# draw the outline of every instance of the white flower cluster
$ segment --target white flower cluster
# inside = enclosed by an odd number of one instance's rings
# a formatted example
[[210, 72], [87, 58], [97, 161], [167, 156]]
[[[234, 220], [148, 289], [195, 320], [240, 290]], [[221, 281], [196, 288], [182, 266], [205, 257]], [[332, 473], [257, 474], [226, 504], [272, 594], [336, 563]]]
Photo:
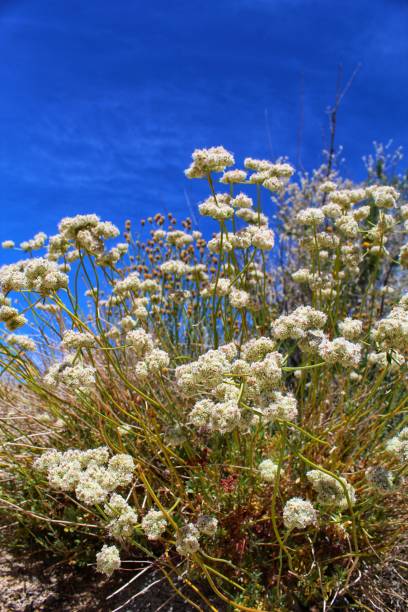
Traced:
[[222, 172], [227, 166], [232, 166], [235, 162], [233, 155], [221, 146], [218, 146], [205, 149], [197, 149], [193, 152], [192, 157], [193, 161], [185, 173], [188, 178], [203, 178], [209, 176], [211, 172]]
[[238, 194], [230, 201], [230, 205], [238, 209], [247, 209], [252, 208], [253, 204], [253, 199], [248, 196], [242, 192]]
[[224, 194], [220, 193], [216, 197], [212, 196], [209, 197], [203, 202], [198, 206], [200, 214], [203, 216], [207, 216], [219, 221], [223, 221], [232, 217], [234, 213], [234, 209], [231, 205], [231, 198], [229, 194]]
[[270, 338], [264, 337], [254, 338], [246, 342], [241, 348], [241, 358], [249, 363], [260, 361], [265, 358], [267, 354], [272, 352], [275, 350], [276, 346], [275, 342]]
[[97, 571], [104, 574], [109, 577], [113, 574], [115, 570], [119, 569], [121, 565], [121, 561], [119, 551], [116, 546], [112, 545], [112, 546], [103, 545], [102, 550], [96, 555], [97, 565]]
[[[228, 238], [224, 235], [222, 246], [224, 251], [229, 252], [235, 249], [246, 249], [250, 247], [252, 243], [252, 238], [249, 228], [245, 228], [233, 233], [229, 233]], [[214, 236], [214, 238], [208, 242], [207, 246], [210, 251], [218, 253], [221, 252], [221, 234], [219, 233]]]
[[88, 505], [100, 504], [105, 501], [108, 495], [120, 487], [127, 486], [132, 481], [134, 470], [134, 461], [130, 455], [118, 454], [109, 458], [109, 451], [105, 446], [100, 448], [83, 451], [72, 449], [64, 452], [60, 452], [54, 449], [46, 452], [33, 463], [36, 469], [47, 472], [48, 480], [51, 487], [61, 491], [74, 491], [78, 500]]
[[274, 337], [280, 340], [291, 339], [299, 340], [307, 337], [308, 330], [317, 330], [321, 329], [325, 326], [327, 319], [326, 314], [309, 306], [300, 306], [288, 315], [282, 315], [277, 320], [272, 323], [272, 333]]
[[[247, 379], [248, 388], [247, 392], [258, 398], [259, 400], [264, 399], [272, 393], [272, 398], [275, 398], [274, 391], [281, 381], [282, 377], [282, 355], [274, 350], [273, 352], [268, 352], [262, 359], [251, 363], [251, 374]], [[248, 389], [251, 385], [252, 389]]]
[[408, 221], [408, 204], [403, 204], [405, 205], [400, 206], [399, 211], [401, 219], [406, 221], [407, 219]]
[[137, 292], [141, 287], [141, 281], [138, 272], [132, 272], [125, 277], [125, 278], [121, 280], [116, 282], [114, 286], [114, 291], [117, 295], [121, 297], [125, 297], [129, 296], [133, 292]]
[[269, 221], [267, 216], [262, 213], [256, 211], [249, 208], [241, 208], [236, 211], [236, 216], [245, 221], [249, 224], [255, 225], [258, 227], [264, 226], [268, 226]]
[[[320, 298], [329, 297], [335, 297], [336, 294], [335, 283], [333, 279], [330, 275], [323, 272], [312, 272], [305, 269], [301, 269], [294, 273], [292, 277], [295, 281], [308, 284], [311, 290], [318, 292]], [[320, 252], [320, 259], [322, 254], [328, 254], [327, 251]]]
[[189, 422], [196, 427], [210, 431], [217, 431], [224, 434], [233, 430], [239, 423], [241, 416], [241, 411], [237, 401], [233, 399], [216, 403], [210, 399], [206, 398], [198, 401], [195, 405], [189, 416]]
[[166, 239], [168, 244], [176, 246], [177, 248], [181, 248], [186, 246], [192, 243], [194, 239], [192, 235], [180, 230], [168, 231]]
[[229, 300], [232, 307], [240, 309], [247, 308], [250, 303], [250, 295], [246, 290], [235, 288], [237, 287], [232, 287], [229, 292]]
[[362, 256], [358, 245], [352, 244], [348, 244], [340, 246], [340, 256], [341, 260], [345, 267], [349, 275], [358, 274], [359, 272], [359, 265], [362, 260]]
[[359, 364], [361, 360], [361, 345], [349, 341], [342, 337], [338, 337], [331, 341], [329, 339], [325, 338], [321, 341], [318, 347], [318, 351], [321, 357], [329, 364], [338, 364], [346, 368], [356, 368]]
[[155, 230], [151, 230], [151, 234], [153, 239], [155, 242], [159, 242], [165, 239], [167, 234], [167, 233], [165, 230], [161, 229], [157, 229]]
[[[276, 390], [282, 379], [282, 356], [274, 350], [274, 343], [270, 338], [262, 337], [250, 341], [241, 347], [241, 358], [237, 358], [237, 348], [233, 343], [223, 346], [216, 350], [211, 350], [199, 357], [197, 361], [177, 367], [175, 373], [177, 384], [185, 396], [196, 398], [201, 395], [202, 399], [196, 399], [195, 404], [188, 418], [188, 422], [204, 432], [219, 432], [223, 434], [231, 431], [237, 427], [246, 431], [250, 425], [262, 419], [267, 423], [277, 419], [294, 420], [298, 412], [295, 398], [291, 394], [286, 395]], [[256, 406], [256, 414], [248, 405]], [[245, 410], [240, 405], [240, 401], [245, 405]]]
[[333, 202], [332, 202], [322, 206], [322, 210], [325, 216], [329, 218], [336, 219], [340, 218], [342, 216], [343, 212], [341, 207], [337, 204]]
[[[193, 396], [200, 392], [210, 391], [223, 382], [224, 378], [230, 370], [230, 362], [225, 351], [221, 349], [215, 350], [210, 350], [199, 357], [197, 361], [191, 363], [178, 366], [175, 371], [176, 382], [185, 395]], [[237, 351], [234, 345], [233, 351], [235, 356]]]
[[334, 203], [338, 205], [343, 209], [349, 209], [350, 207], [367, 198], [369, 194], [368, 194], [366, 189], [358, 189], [344, 189], [334, 190], [329, 193], [329, 203]]
[[345, 338], [350, 341], [354, 341], [359, 339], [362, 333], [363, 326], [362, 321], [348, 317], [343, 321], [339, 323], [339, 328], [340, 332], [343, 336]]
[[195, 524], [189, 523], [181, 528], [178, 532], [176, 542], [176, 549], [179, 554], [183, 556], [187, 556], [198, 551], [200, 547], [199, 539], [201, 535], [214, 536], [217, 530], [218, 524], [217, 518], [205, 515], [201, 515], [197, 520]]
[[6, 240], [2, 242], [1, 245], [3, 249], [13, 249], [15, 246], [15, 242], [12, 240]]
[[374, 329], [371, 334], [374, 341], [383, 349], [388, 350], [393, 349], [405, 353], [408, 349], [408, 294], [405, 294], [401, 299], [398, 305], [393, 308], [387, 317], [377, 322]]
[[380, 208], [392, 208], [396, 206], [396, 202], [400, 195], [398, 191], [393, 187], [391, 186], [375, 186], [369, 187], [366, 190], [367, 195], [372, 197], [376, 206]]
[[249, 232], [251, 236], [251, 242], [254, 247], [264, 251], [273, 249], [274, 243], [274, 234], [272, 230], [268, 228], [264, 227], [258, 228], [248, 228]]
[[156, 280], [148, 278], [149, 279], [145, 279], [141, 282], [140, 289], [140, 290], [148, 294], [152, 294], [156, 293], [160, 291], [160, 286], [158, 282]]
[[292, 277], [293, 281], [298, 283], [311, 285], [314, 284], [315, 276], [308, 268], [301, 268], [292, 273]]
[[0, 321], [5, 323], [6, 327], [9, 331], [13, 331], [24, 325], [28, 320], [22, 315], [20, 315], [17, 309], [11, 306], [11, 300], [7, 298], [0, 294]]
[[[333, 477], [319, 470], [310, 470], [306, 475], [313, 488], [318, 494], [317, 501], [323, 505], [332, 506], [342, 510], [348, 508], [348, 503], [343, 486]], [[356, 498], [354, 488], [344, 478], [340, 477], [339, 479], [346, 488], [351, 504], [354, 505]]]
[[340, 233], [347, 238], [357, 238], [359, 231], [359, 227], [358, 223], [355, 218], [351, 215], [344, 215], [337, 219], [335, 224]]
[[63, 335], [61, 343], [61, 346], [66, 349], [72, 349], [76, 350], [84, 348], [91, 348], [95, 346], [95, 339], [91, 333], [87, 332], [77, 332], [73, 330], [67, 330]]
[[322, 209], [310, 207], [302, 210], [298, 213], [296, 218], [299, 224], [310, 226], [315, 226], [319, 225], [323, 223], [325, 218], [325, 215]]
[[176, 277], [181, 277], [191, 272], [191, 267], [187, 264], [180, 260], [170, 260], [161, 264], [160, 269], [163, 274], [168, 275], [173, 275]]
[[328, 203], [323, 206], [322, 209], [325, 215], [337, 220], [337, 225], [346, 236], [353, 237], [357, 236], [358, 227], [355, 222], [367, 218], [371, 209], [367, 206], [363, 206], [353, 211], [352, 215], [347, 215], [342, 218], [342, 211], [347, 210], [363, 200], [371, 198], [378, 208], [391, 208], [395, 207], [400, 194], [394, 187], [388, 186], [370, 186], [370, 187], [358, 189], [334, 189], [330, 190], [329, 195]]
[[46, 385], [55, 386], [64, 385], [73, 391], [79, 391], [84, 393], [92, 391], [95, 385], [95, 377], [96, 371], [94, 367], [85, 365], [81, 360], [76, 360], [74, 355], [69, 355], [60, 363], [54, 363], [49, 369], [43, 380]]
[[253, 173], [249, 178], [250, 183], [258, 184], [273, 192], [280, 192], [283, 188], [286, 181], [288, 181], [294, 172], [294, 168], [287, 163], [273, 163], [267, 160], [262, 160], [250, 158], [246, 158], [244, 164], [246, 168], [253, 171]]
[[275, 462], [270, 459], [264, 459], [258, 466], [259, 473], [261, 480], [269, 483], [273, 483], [277, 474], [278, 466]]
[[140, 381], [146, 381], [150, 377], [160, 373], [169, 366], [170, 360], [169, 355], [163, 350], [156, 347], [154, 340], [151, 335], [146, 332], [141, 328], [137, 328], [126, 333], [126, 344], [130, 346], [134, 352], [138, 360], [135, 366], [134, 371], [136, 378]]
[[151, 335], [147, 333], [144, 329], [138, 328], [127, 333], [126, 337], [126, 341], [132, 348], [138, 357], [142, 357], [153, 350], [154, 345], [154, 341]]
[[335, 234], [324, 231], [316, 233], [316, 240], [310, 237], [308, 244], [306, 238], [304, 243], [305, 247], [313, 250], [316, 249], [320, 251], [326, 249], [337, 249], [340, 243], [339, 237]]
[[30, 251], [37, 250], [41, 249], [44, 245], [47, 238], [47, 235], [43, 232], [39, 232], [31, 240], [20, 242], [20, 248], [24, 251]]
[[133, 305], [132, 312], [136, 318], [140, 320], [144, 320], [148, 318], [149, 312], [147, 308], [147, 307], [149, 303], [149, 299], [144, 297], [142, 298], [136, 298]]
[[137, 324], [136, 320], [129, 315], [127, 315], [124, 317], [119, 321], [122, 331], [126, 333], [136, 328]]
[[356, 221], [360, 221], [364, 220], [368, 218], [370, 214], [370, 207], [368, 206], [362, 206], [357, 209], [353, 210], [352, 215], [353, 213], [353, 216]]
[[376, 353], [372, 352], [368, 354], [367, 359], [367, 363], [371, 366], [375, 367], [376, 366], [382, 369], [389, 367], [391, 371], [397, 371], [404, 366], [406, 360], [404, 356], [394, 350], [388, 352], [383, 351]]
[[275, 240], [273, 231], [264, 225], [260, 227], [257, 225], [251, 225], [234, 233], [229, 233], [222, 236], [219, 232], [206, 244], [210, 252], [221, 253], [221, 247], [224, 252], [229, 252], [235, 249], [246, 249], [251, 246], [263, 251], [272, 250]]
[[104, 509], [106, 516], [111, 519], [108, 525], [109, 534], [114, 538], [120, 540], [125, 540], [131, 538], [138, 523], [138, 517], [136, 513], [122, 496], [116, 493], [114, 493], [110, 498], [108, 503], [105, 504]]
[[224, 172], [223, 176], [221, 177], [220, 182], [226, 184], [234, 184], [243, 183], [246, 181], [247, 173], [242, 170], [237, 169], [233, 170]]
[[234, 247], [233, 243], [230, 238], [232, 237], [229, 235], [227, 240], [226, 236], [221, 234], [222, 233], [218, 233], [213, 236], [213, 238], [207, 242], [207, 247], [210, 253], [221, 253], [221, 251], [228, 252], [232, 251]]
[[[108, 239], [117, 237], [120, 233], [119, 229], [110, 222], [101, 222], [98, 216], [94, 214], [89, 214], [85, 215], [77, 215], [74, 217], [66, 217], [61, 220], [58, 227], [60, 234], [53, 237], [50, 241], [49, 253], [52, 258], [59, 257], [65, 253], [69, 245], [73, 243], [77, 249], [82, 249], [93, 255], [99, 256], [103, 256], [105, 252], [104, 241]], [[121, 247], [120, 246], [118, 254], [120, 256]], [[110, 256], [115, 256], [114, 251]]]
[[283, 519], [285, 527], [289, 530], [298, 529], [304, 529], [310, 525], [313, 525], [317, 523], [317, 514], [311, 502], [298, 497], [294, 497], [287, 501], [283, 510]]
[[54, 262], [41, 257], [20, 261], [16, 263], [3, 266], [0, 269], [0, 286], [4, 292], [14, 291], [28, 290], [41, 293], [42, 295], [46, 295], [51, 292], [57, 291], [62, 288], [66, 288], [68, 284], [68, 278], [66, 274], [60, 271], [58, 265]]
[[224, 297], [228, 295], [230, 291], [231, 287], [231, 282], [229, 279], [220, 277], [217, 281], [212, 283], [206, 287], [203, 288], [200, 293], [202, 297], [208, 297], [212, 296], [215, 291], [216, 296]]
[[408, 461], [408, 427], [403, 428], [398, 435], [390, 439], [386, 445], [386, 450], [391, 453], [395, 455], [404, 463]]
[[408, 242], [407, 244], [401, 246], [400, 252], [399, 259], [401, 267], [406, 268], [408, 268]]
[[120, 259], [128, 250], [129, 246], [127, 243], [120, 243], [108, 250], [109, 251], [104, 251], [95, 257], [95, 262], [97, 266], [114, 266]]
[[176, 545], [176, 549], [179, 554], [183, 556], [187, 556], [194, 553], [198, 551], [200, 547], [199, 540], [200, 533], [197, 527], [193, 523], [189, 523], [180, 529], [177, 536]]
[[296, 421], [297, 415], [298, 415], [297, 402], [296, 398], [290, 393], [286, 394], [277, 391], [272, 394], [273, 401], [263, 409], [263, 413], [265, 420], [271, 422], [277, 419], [288, 421]]
[[11, 334], [7, 336], [6, 340], [9, 345], [18, 347], [22, 351], [32, 351], [36, 350], [36, 344], [34, 340], [28, 336], [24, 335], [15, 334]]
[[319, 185], [319, 190], [323, 193], [329, 193], [336, 190], [337, 186], [335, 182], [331, 180], [326, 180]]
[[159, 539], [162, 533], [166, 530], [167, 522], [162, 512], [157, 510], [151, 509], [143, 518], [141, 524], [143, 530], [148, 539], [153, 541]]

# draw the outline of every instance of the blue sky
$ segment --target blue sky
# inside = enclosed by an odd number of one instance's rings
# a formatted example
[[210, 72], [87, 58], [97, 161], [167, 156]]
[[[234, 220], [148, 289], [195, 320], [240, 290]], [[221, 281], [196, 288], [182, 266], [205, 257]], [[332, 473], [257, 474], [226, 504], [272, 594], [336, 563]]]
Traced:
[[193, 148], [223, 144], [240, 160], [247, 155], [273, 158], [285, 154], [297, 165], [300, 118], [303, 114], [301, 161], [307, 169], [319, 163], [327, 124], [326, 107], [333, 102], [338, 65], [342, 63], [345, 81], [359, 63], [361, 68], [340, 109], [337, 143], [343, 145], [347, 172], [357, 180], [365, 174], [361, 156], [371, 150], [372, 140], [389, 141], [408, 149], [406, 102], [408, 95], [408, 0], [153, 0], [148, 1], [126, 0], [0, 0], [0, 147], [1, 215], [0, 240], [12, 238], [18, 241], [29, 238], [39, 229], [52, 233], [63, 215], [94, 212], [119, 224], [128, 217], [136, 220], [149, 213], [171, 210], [180, 216], [187, 212], [186, 197], [195, 203], [203, 193], [197, 181], [188, 181], [182, 176]]

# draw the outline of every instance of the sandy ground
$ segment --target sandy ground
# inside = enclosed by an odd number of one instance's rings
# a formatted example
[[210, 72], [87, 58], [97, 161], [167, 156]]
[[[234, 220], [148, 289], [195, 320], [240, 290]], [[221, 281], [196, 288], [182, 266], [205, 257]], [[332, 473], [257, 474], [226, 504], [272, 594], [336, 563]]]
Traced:
[[[195, 609], [180, 599], [165, 582], [153, 583], [161, 578], [160, 574], [147, 573], [139, 578], [112, 598], [107, 599], [114, 591], [121, 588], [131, 577], [133, 573], [121, 573], [111, 581], [99, 576], [92, 567], [80, 569], [57, 563], [53, 560], [47, 560], [42, 552], [27, 554], [18, 553], [14, 554], [4, 549], [0, 551], [0, 612], [113, 612], [120, 609], [124, 612], [190, 612]], [[319, 608], [313, 607], [310, 611], [327, 610], [340, 611], [365, 609], [374, 612], [406, 612], [408, 608], [408, 564], [406, 560], [406, 546], [397, 551], [392, 561], [374, 567], [362, 566], [355, 584], [351, 590], [355, 597], [355, 606], [348, 603], [352, 600], [349, 596], [342, 600], [338, 600], [333, 607]], [[214, 603], [219, 612], [225, 612], [226, 608]], [[207, 606], [201, 604], [199, 609], [207, 612]], [[133, 596], [144, 590], [148, 590], [130, 601]]]
[[0, 553], [0, 612], [111, 612], [124, 604], [123, 612], [149, 611], [154, 612], [189, 612], [195, 609], [184, 603], [163, 581], [153, 586], [143, 595], [126, 604], [128, 599], [150, 585], [162, 576], [152, 574], [143, 576], [111, 599], [107, 600], [108, 596], [125, 584], [133, 574], [121, 574], [118, 578], [107, 580], [97, 574], [93, 568], [77, 569], [51, 561], [45, 560], [43, 554], [22, 555], [21, 553], [13, 554], [3, 549]]

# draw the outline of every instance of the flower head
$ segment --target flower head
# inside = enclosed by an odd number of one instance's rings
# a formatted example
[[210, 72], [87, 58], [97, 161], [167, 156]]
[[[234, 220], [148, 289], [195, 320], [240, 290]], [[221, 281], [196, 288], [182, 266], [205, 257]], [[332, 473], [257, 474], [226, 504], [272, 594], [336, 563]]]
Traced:
[[283, 511], [283, 518], [285, 526], [288, 530], [297, 529], [303, 529], [317, 522], [317, 513], [310, 501], [297, 497], [295, 497], [286, 502]]
[[113, 545], [111, 546], [103, 545], [102, 550], [96, 555], [97, 565], [97, 572], [103, 573], [109, 577], [113, 574], [115, 570], [119, 569], [121, 565], [120, 555], [117, 547]]
[[202, 178], [207, 176], [212, 172], [221, 172], [227, 167], [233, 165], [235, 162], [233, 155], [221, 146], [218, 146], [205, 149], [197, 149], [193, 152], [192, 157], [193, 161], [185, 173], [188, 178]]

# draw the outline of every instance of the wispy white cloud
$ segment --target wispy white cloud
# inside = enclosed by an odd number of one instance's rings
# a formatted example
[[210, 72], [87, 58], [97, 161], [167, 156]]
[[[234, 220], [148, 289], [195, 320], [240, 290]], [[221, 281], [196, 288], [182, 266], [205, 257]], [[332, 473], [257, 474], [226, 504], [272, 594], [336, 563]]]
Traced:
[[[185, 183], [182, 172], [194, 147], [222, 144], [232, 149], [240, 160], [245, 154], [270, 156], [269, 134], [274, 155], [288, 154], [295, 158], [300, 104], [300, 73], [304, 74], [304, 110], [303, 159], [309, 165], [319, 160], [322, 127], [326, 121], [324, 110], [333, 98], [338, 63], [344, 63], [345, 79], [360, 60], [364, 65], [345, 102], [346, 112], [340, 116], [339, 141], [349, 146], [349, 155], [359, 156], [373, 138], [391, 137], [394, 127], [405, 141], [403, 120], [384, 111], [401, 103], [405, 89], [403, 79], [398, 79], [399, 93], [391, 90], [403, 68], [402, 62], [408, 44], [401, 17], [407, 13], [395, 0], [386, 1], [396, 10], [386, 10], [384, 1], [338, 2], [295, 0], [239, 0], [226, 4], [210, 0], [202, 5], [200, 12], [190, 0], [178, 0], [169, 12], [169, 3], [161, 0], [150, 5], [117, 0], [114, 5], [106, 0], [79, 3], [50, 3], [45, 0], [22, 0], [0, 7], [0, 53], [14, 61], [0, 63], [0, 80], [3, 92], [0, 101], [0, 177], [4, 201], [14, 201], [12, 222], [26, 232], [28, 224], [38, 225], [38, 216], [53, 225], [61, 214], [78, 209], [112, 214], [120, 219], [138, 209], [137, 215], [163, 207], [185, 211], [184, 187], [195, 202], [199, 186]], [[265, 124], [265, 108], [268, 112], [268, 130]]]

